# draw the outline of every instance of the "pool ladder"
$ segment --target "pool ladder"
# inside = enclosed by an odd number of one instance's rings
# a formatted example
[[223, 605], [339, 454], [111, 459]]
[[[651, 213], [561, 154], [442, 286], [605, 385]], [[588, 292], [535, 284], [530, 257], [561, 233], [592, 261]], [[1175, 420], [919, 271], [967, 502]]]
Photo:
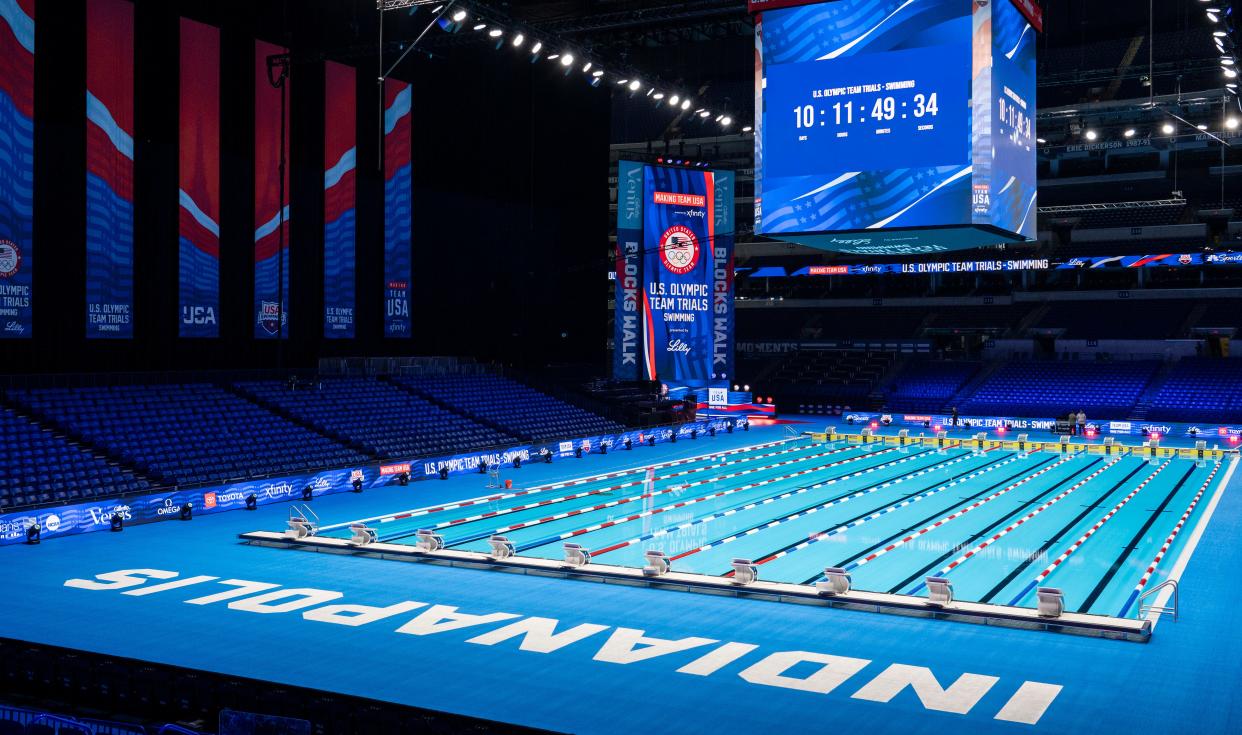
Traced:
[[[1172, 614], [1174, 621], [1178, 620], [1179, 597], [1177, 580], [1170, 579], [1143, 593], [1139, 598], [1138, 617], [1141, 619], [1146, 617], [1149, 613], [1154, 612], [1160, 615]], [[1162, 606], [1153, 604], [1145, 605], [1143, 601], [1163, 588], [1171, 586], [1173, 591], [1171, 606]]]

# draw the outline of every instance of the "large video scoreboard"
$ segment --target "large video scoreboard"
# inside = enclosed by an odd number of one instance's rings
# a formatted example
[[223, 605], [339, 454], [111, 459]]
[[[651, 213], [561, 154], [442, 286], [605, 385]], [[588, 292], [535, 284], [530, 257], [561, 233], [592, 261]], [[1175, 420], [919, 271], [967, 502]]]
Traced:
[[826, 249], [865, 254], [919, 254], [1031, 239], [1035, 232], [1035, 30], [1011, 0], [833, 0], [819, 3], [752, 3], [762, 9], [756, 20], [756, 175], [755, 228], [760, 234]]

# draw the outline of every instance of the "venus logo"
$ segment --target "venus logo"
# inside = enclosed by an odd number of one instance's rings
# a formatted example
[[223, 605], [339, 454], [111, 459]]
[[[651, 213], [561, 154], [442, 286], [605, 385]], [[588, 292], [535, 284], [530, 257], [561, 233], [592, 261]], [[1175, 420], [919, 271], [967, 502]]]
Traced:
[[682, 225], [673, 225], [664, 232], [660, 239], [659, 248], [661, 263], [669, 271], [677, 275], [682, 275], [694, 269], [699, 259], [699, 244], [693, 231]]

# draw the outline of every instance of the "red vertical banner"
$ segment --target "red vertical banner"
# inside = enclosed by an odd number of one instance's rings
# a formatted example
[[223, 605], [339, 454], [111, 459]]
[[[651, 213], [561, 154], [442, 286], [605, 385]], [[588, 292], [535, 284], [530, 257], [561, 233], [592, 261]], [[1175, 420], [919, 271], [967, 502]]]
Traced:
[[411, 250], [412, 228], [412, 89], [409, 83], [389, 79], [384, 82], [385, 107], [384, 124], [385, 227], [384, 253], [385, 303], [384, 335], [388, 337], [409, 338], [412, 331], [410, 315], [412, 255]]
[[219, 337], [220, 171], [220, 30], [214, 27], [183, 18], [180, 22], [179, 153], [179, 268], [180, 336], [198, 338]]
[[87, 0], [86, 71], [86, 338], [131, 338], [133, 334], [133, 233], [134, 7], [128, 0]]
[[324, 216], [324, 338], [353, 338], [355, 334], [355, 217], [356, 199], [355, 177], [356, 161], [356, 74], [354, 68], [333, 62], [326, 62], [325, 69]]
[[34, 100], [35, 0], [4, 0], [0, 5], [4, 12], [0, 12], [0, 152], [0, 338], [29, 338], [32, 334], [32, 297], [34, 166]]
[[290, 247], [289, 167], [288, 162], [290, 121], [286, 95], [283, 138], [286, 164], [283, 181], [280, 173], [282, 130], [282, 94], [289, 95], [289, 81], [286, 77], [279, 87], [272, 84], [280, 79], [280, 71], [274, 67], [269, 69], [271, 59], [288, 53], [286, 48], [261, 41], [255, 41], [254, 210], [254, 257], [255, 271], [254, 312], [255, 316], [254, 337], [262, 338], [288, 337], [286, 305], [289, 297]]

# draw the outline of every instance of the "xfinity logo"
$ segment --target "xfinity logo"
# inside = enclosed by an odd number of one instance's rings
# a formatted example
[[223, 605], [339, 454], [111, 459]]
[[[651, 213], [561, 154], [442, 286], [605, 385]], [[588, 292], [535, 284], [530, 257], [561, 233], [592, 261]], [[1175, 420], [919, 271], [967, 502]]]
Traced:
[[287, 482], [282, 482], [278, 483], [270, 484], [261, 487], [261, 491], [269, 498], [274, 499], [293, 494], [294, 490], [292, 485]]
[[[822, 696], [832, 694], [840, 707], [853, 700], [888, 704], [908, 689], [925, 710], [1031, 725], [1038, 723], [1060, 695], [1062, 685], [1000, 677], [985, 673], [936, 671], [927, 667], [805, 650], [768, 650], [757, 644], [722, 640], [672, 631], [673, 637], [650, 636], [646, 630], [593, 622], [569, 624], [553, 618], [503, 611], [469, 610], [435, 602], [394, 599], [384, 606], [346, 602], [344, 592], [306, 587], [286, 588], [274, 583], [200, 575], [183, 577], [179, 572], [156, 569], [128, 569], [98, 574], [92, 579], [67, 579], [63, 586], [84, 591], [119, 592], [138, 606], [155, 594], [175, 597], [201, 611], [207, 606], [227, 607], [229, 611], [285, 617], [284, 625], [336, 625], [353, 628], [371, 625], [389, 632], [394, 648], [405, 644], [416, 648], [428, 635], [460, 640], [459, 645], [491, 647], [533, 655], [558, 654], [557, 667], [625, 666], [642, 662], [643, 676], [673, 678], [677, 676], [714, 677], [736, 687], [736, 677], [755, 687], [745, 694], [758, 695], [768, 686]], [[979, 704], [994, 689], [1001, 695]], [[906, 696], [901, 706], [912, 706], [914, 699]], [[153, 579], [161, 582], [136, 591]]]

